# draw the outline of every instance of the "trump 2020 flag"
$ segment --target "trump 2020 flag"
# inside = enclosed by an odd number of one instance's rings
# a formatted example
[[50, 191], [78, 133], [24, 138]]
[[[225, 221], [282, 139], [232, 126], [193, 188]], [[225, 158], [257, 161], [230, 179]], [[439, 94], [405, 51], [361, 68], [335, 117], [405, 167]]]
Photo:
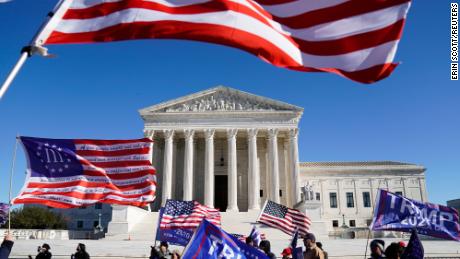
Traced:
[[102, 140], [80, 139], [52, 139], [29, 137], [20, 137], [28, 161], [27, 176], [26, 181], [18, 197], [13, 200], [13, 204], [35, 203], [58, 208], [68, 208], [91, 205], [98, 202], [125, 205], [144, 206], [155, 200], [156, 181], [155, 170], [150, 161], [152, 141], [146, 138], [129, 140]]
[[248, 246], [231, 235], [227, 233], [217, 226], [204, 219], [196, 230], [192, 238], [184, 251], [182, 258], [194, 258], [198, 259], [213, 258], [239, 258], [237, 259], [253, 258], [268, 259], [268, 257], [256, 248]]
[[393, 62], [410, 5], [410, 0], [348, 0], [291, 0], [287, 1], [257, 0], [189, 0], [185, 1], [169, 0], [63, 0], [56, 8], [55, 13], [34, 41], [36, 45], [51, 44], [104, 42], [139, 39], [182, 39], [208, 42], [237, 48], [246, 51], [275, 66], [301, 71], [334, 73], [359, 82], [372, 83], [389, 76], [398, 64]]
[[10, 208], [9, 204], [1, 203], [0, 204], [0, 226], [3, 225], [7, 222], [9, 210]]
[[411, 232], [413, 228], [417, 229], [418, 233], [443, 239], [460, 241], [460, 228], [458, 212], [454, 209], [446, 206], [429, 203], [425, 203], [411, 199], [380, 189], [377, 195], [373, 221], [370, 228], [375, 231], [387, 230], [392, 231], [396, 231]]

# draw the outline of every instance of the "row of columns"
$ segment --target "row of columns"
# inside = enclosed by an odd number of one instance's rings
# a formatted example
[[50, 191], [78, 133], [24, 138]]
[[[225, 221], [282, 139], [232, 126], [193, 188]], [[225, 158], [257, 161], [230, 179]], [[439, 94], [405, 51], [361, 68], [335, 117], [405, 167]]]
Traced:
[[[248, 190], [248, 210], [256, 210], [260, 209], [260, 199], [259, 195], [260, 185], [260, 175], [257, 148], [257, 136], [260, 129], [252, 128], [246, 130], [248, 135], [248, 183], [250, 187]], [[237, 154], [236, 139], [238, 128], [226, 129], [228, 145], [228, 198], [228, 204], [227, 211], [238, 211], [237, 198]], [[214, 141], [215, 129], [204, 129], [205, 141], [205, 163], [204, 204], [211, 207], [214, 207]], [[268, 153], [270, 164], [269, 169], [269, 173], [272, 180], [270, 188], [269, 199], [275, 202], [280, 203], [279, 191], [280, 187], [279, 178], [278, 138], [279, 129], [268, 129]], [[194, 139], [195, 129], [183, 129], [185, 140], [184, 165], [183, 194], [183, 200], [193, 200], [193, 179]], [[165, 141], [163, 172], [163, 180], [162, 207], [168, 199], [172, 198], [173, 143], [175, 130], [162, 130]], [[289, 133], [290, 153], [291, 157], [290, 162], [291, 174], [292, 191], [291, 195], [294, 197], [294, 203], [300, 201], [299, 177], [297, 129], [290, 129]], [[154, 131], [150, 130], [148, 134], [153, 138]]]

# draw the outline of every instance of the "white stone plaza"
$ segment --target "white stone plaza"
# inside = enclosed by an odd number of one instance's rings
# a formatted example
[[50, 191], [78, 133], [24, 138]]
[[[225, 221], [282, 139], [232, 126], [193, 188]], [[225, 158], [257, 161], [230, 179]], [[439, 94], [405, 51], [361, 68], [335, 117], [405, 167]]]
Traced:
[[[94, 240], [72, 240], [62, 241], [24, 240], [16, 240], [10, 258], [25, 258], [29, 255], [36, 255], [36, 247], [46, 242], [52, 247], [53, 258], [58, 259], [66, 259], [70, 258], [70, 254], [75, 252], [75, 248], [79, 242], [85, 243], [92, 258], [106, 258], [110, 259], [127, 258], [148, 258], [150, 254], [150, 246], [154, 244], [153, 241], [142, 241], [134, 240], [128, 241]], [[363, 259], [366, 246], [366, 239], [349, 239], [345, 240], [328, 240], [322, 241], [325, 249], [329, 253], [329, 258], [358, 259]], [[452, 258], [460, 258], [460, 243], [452, 241], [422, 241], [425, 251], [425, 257]], [[278, 240], [274, 239], [272, 242], [272, 249], [279, 258], [282, 249], [288, 246], [289, 240]], [[399, 241], [399, 239], [385, 239], [386, 244], [393, 242]], [[172, 249], [178, 249], [182, 251], [183, 247], [176, 247]]]

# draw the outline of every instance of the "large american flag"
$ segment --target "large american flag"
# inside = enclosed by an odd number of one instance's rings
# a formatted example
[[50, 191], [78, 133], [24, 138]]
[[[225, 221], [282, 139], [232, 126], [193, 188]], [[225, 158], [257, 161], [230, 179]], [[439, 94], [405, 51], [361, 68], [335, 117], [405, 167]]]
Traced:
[[56, 8], [56, 12], [35, 40], [36, 45], [49, 44], [103, 42], [152, 38], [184, 39], [210, 42], [235, 47], [251, 53], [276, 66], [302, 71], [335, 73], [359, 82], [370, 83], [389, 76], [397, 64], [393, 62], [411, 0], [181, 0], [65, 0]]
[[190, 228], [194, 228], [198, 227], [203, 219], [206, 219], [219, 227], [221, 223], [221, 216], [219, 210], [203, 205], [196, 201], [168, 200], [165, 205], [164, 212], [160, 221], [160, 229], [171, 229]]
[[13, 204], [36, 203], [58, 208], [69, 208], [90, 205], [98, 202], [116, 204], [139, 206], [146, 205], [155, 200], [156, 181], [155, 170], [150, 161], [152, 141], [146, 138], [130, 140], [98, 140], [76, 139], [51, 139], [27, 137], [20, 137], [28, 159], [27, 177], [25, 184], [18, 197], [13, 200]]
[[298, 227], [299, 235], [304, 235], [308, 233], [309, 227], [311, 223], [310, 219], [304, 214], [297, 210], [289, 208], [280, 204], [268, 200], [265, 205], [259, 217], [258, 222], [277, 228], [286, 233], [290, 235], [294, 235]]

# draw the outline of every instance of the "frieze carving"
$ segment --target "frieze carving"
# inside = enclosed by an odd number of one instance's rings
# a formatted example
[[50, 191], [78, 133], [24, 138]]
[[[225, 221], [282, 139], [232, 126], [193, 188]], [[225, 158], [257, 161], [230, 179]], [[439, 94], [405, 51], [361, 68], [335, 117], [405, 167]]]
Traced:
[[265, 111], [284, 110], [280, 107], [266, 103], [258, 102], [251, 98], [243, 96], [228, 92], [218, 92], [211, 95], [181, 103], [175, 105], [164, 109], [164, 112], [195, 112], [218, 111]]

